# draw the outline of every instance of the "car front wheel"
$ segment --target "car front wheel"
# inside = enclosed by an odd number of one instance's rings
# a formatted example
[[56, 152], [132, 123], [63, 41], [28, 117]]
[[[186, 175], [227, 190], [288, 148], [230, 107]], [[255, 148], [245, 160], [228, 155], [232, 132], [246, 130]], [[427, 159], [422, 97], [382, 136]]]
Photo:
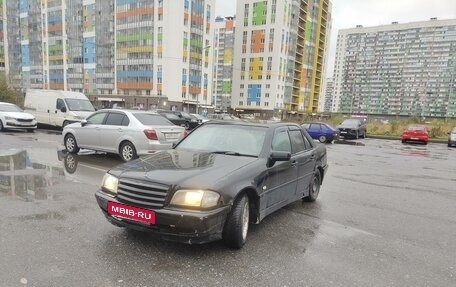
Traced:
[[318, 197], [321, 185], [321, 176], [319, 171], [316, 171], [313, 177], [309, 187], [309, 195], [303, 198], [304, 201], [309, 202], [315, 202]]
[[0, 119], [0, 132], [3, 131], [4, 131], [4, 127], [2, 122]]
[[227, 218], [223, 231], [223, 239], [226, 245], [232, 248], [236, 249], [240, 249], [245, 244], [247, 236], [249, 224], [249, 201], [247, 195], [243, 194], [236, 199], [234, 203], [230, 213]]
[[131, 142], [124, 142], [121, 146], [119, 152], [120, 150], [119, 156], [120, 154], [121, 159], [126, 162], [130, 161], [136, 158], [137, 157], [136, 150], [134, 146]]
[[71, 134], [67, 134], [69, 135], [65, 136], [65, 140], [64, 144], [67, 151], [72, 154], [77, 154], [79, 151], [80, 150], [78, 146], [75, 137]]

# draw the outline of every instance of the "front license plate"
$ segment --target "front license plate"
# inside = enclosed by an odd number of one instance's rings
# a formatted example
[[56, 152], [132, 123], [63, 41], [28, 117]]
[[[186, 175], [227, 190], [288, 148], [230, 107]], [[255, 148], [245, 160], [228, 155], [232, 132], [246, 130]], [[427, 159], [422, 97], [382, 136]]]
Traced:
[[152, 225], [155, 224], [155, 211], [130, 206], [113, 202], [108, 202], [108, 214], [121, 218], [123, 218], [144, 223], [147, 223]]
[[411, 140], [420, 140], [418, 138], [412, 137]]
[[348, 132], [344, 131], [339, 132], [342, 134], [346, 134]]

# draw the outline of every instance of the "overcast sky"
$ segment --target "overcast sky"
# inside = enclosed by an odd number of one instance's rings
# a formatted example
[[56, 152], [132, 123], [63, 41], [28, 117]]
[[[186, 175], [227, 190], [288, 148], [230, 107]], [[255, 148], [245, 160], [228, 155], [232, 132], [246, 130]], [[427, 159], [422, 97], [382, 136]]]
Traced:
[[[338, 29], [352, 28], [359, 24], [365, 26], [374, 26], [386, 24], [396, 21], [400, 23], [428, 20], [433, 17], [440, 19], [456, 19], [456, 0], [332, 0], [332, 16], [333, 20], [332, 22], [331, 45], [327, 70], [327, 75], [332, 75], [333, 71], [335, 50]], [[216, 15], [221, 16], [231, 16], [235, 14], [236, 6], [236, 0], [216, 0]]]

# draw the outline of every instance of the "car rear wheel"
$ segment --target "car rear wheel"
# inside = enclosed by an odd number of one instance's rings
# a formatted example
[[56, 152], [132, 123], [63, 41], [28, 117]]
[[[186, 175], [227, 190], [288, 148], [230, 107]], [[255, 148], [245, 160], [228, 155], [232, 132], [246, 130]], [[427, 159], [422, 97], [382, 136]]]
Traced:
[[130, 161], [136, 158], [137, 157], [136, 150], [133, 144], [132, 143], [127, 141], [127, 142], [122, 143], [121, 148], [120, 146], [119, 154], [122, 160], [126, 162]]
[[0, 119], [0, 132], [3, 131], [4, 131], [4, 127], [2, 122]]
[[190, 128], [190, 123], [188, 122], [186, 122], [184, 126], [186, 130], [189, 130]]
[[319, 171], [316, 171], [310, 184], [309, 189], [309, 195], [303, 198], [304, 201], [309, 202], [315, 202], [318, 197], [321, 185], [321, 176]]
[[320, 141], [318, 142], [325, 143], [327, 140], [326, 136], [322, 135], [320, 136], [319, 136], [318, 140]]
[[80, 149], [77, 144], [75, 137], [71, 134], [69, 134], [65, 136], [65, 140], [64, 144], [67, 151], [72, 154], [76, 154], [78, 153]]
[[223, 231], [223, 239], [226, 245], [232, 248], [236, 249], [240, 249], [245, 244], [247, 236], [249, 224], [249, 201], [247, 195], [243, 194], [236, 199], [231, 210], [227, 218]]

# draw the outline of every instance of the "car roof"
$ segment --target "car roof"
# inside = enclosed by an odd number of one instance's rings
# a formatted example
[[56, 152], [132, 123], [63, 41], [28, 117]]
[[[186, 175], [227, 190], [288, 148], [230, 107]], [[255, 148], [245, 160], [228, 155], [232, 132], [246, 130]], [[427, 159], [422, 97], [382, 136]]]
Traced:
[[323, 122], [306, 122], [302, 124], [323, 124], [327, 125], [327, 123]]
[[121, 112], [138, 113], [142, 113], [153, 114], [158, 115], [158, 113], [154, 111], [146, 110], [122, 109], [102, 109], [97, 111], [98, 112]]
[[213, 124], [222, 125], [231, 125], [246, 126], [257, 127], [272, 128], [276, 128], [284, 126], [295, 126], [299, 128], [301, 128], [298, 124], [289, 122], [289, 123], [284, 122], [268, 124], [256, 123], [241, 121], [226, 121], [212, 120], [210, 121], [205, 123], [204, 125], [215, 125]]
[[0, 102], [0, 104], [10, 105], [14, 105], [15, 107], [15, 104], [6, 102]]

